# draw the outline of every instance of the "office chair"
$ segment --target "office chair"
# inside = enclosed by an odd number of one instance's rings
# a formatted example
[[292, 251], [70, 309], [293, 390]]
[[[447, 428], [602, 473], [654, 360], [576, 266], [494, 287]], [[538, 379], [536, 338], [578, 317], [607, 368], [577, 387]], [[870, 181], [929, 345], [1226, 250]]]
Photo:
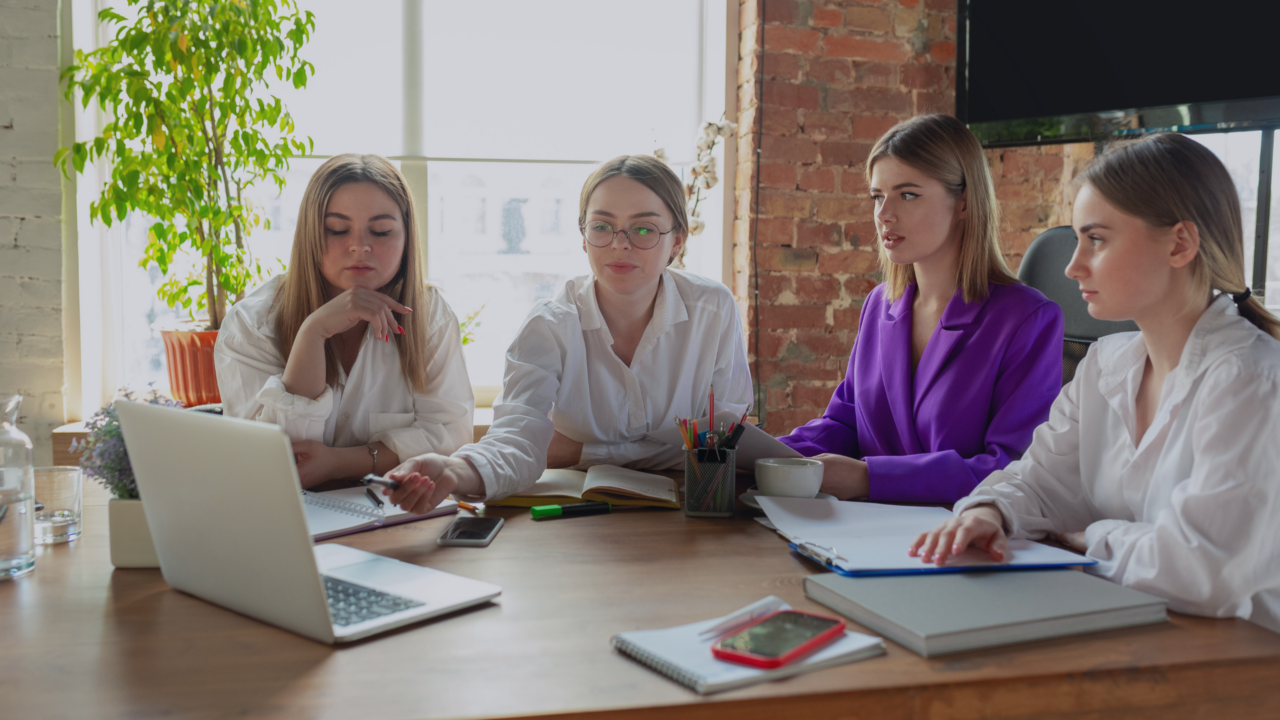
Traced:
[[1019, 280], [1041, 292], [1059, 305], [1063, 312], [1065, 321], [1063, 355], [1063, 386], [1070, 382], [1080, 361], [1084, 358], [1090, 345], [1102, 337], [1114, 333], [1138, 330], [1136, 323], [1099, 320], [1089, 315], [1086, 303], [1081, 296], [1078, 283], [1063, 274], [1076, 248], [1076, 236], [1071, 226], [1059, 226], [1046, 231], [1033, 240], [1025, 254], [1017, 274]]

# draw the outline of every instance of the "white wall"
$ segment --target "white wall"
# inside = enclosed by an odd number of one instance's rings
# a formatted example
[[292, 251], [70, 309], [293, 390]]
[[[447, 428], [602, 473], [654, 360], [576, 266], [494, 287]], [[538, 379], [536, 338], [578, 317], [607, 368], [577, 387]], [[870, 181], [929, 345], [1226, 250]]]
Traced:
[[34, 441], [36, 465], [51, 465], [51, 431], [65, 420], [62, 297], [62, 194], [59, 173], [50, 162], [59, 145], [58, 0], [0, 0], [0, 393], [20, 392], [24, 397], [19, 425]]

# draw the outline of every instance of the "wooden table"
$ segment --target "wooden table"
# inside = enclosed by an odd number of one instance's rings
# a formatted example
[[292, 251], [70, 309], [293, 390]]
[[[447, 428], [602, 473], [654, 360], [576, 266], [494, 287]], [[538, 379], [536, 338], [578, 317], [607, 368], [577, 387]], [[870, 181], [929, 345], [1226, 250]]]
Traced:
[[40, 548], [35, 573], [0, 585], [0, 718], [340, 718], [495, 717], [554, 714], [608, 718], [965, 718], [1277, 718], [1280, 710], [1280, 636], [1246, 622], [1176, 616], [1167, 624], [924, 659], [890, 642], [887, 656], [703, 698], [612, 652], [608, 638], [621, 631], [671, 626], [715, 617], [773, 593], [801, 609], [827, 611], [803, 595], [802, 578], [817, 569], [790, 552], [776, 535], [748, 519], [687, 519], [679, 512], [645, 511], [536, 523], [518, 509], [489, 509], [509, 522], [490, 548], [439, 548], [433, 542], [450, 520], [442, 518], [342, 538], [341, 543], [501, 585], [504, 593], [494, 603], [344, 648], [327, 647], [168, 589], [157, 570], [113, 570], [108, 561], [105, 494], [87, 487], [85, 535], [73, 544]]

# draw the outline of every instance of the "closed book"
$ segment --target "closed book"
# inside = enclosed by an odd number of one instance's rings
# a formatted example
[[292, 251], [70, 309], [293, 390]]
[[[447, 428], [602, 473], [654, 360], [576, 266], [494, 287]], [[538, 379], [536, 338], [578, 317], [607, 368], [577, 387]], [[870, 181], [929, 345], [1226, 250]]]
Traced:
[[1066, 569], [1013, 572], [975, 572], [951, 574], [845, 577], [832, 573], [805, 577], [805, 591], [808, 597], [925, 657], [976, 649], [1167, 621], [1166, 600], [1082, 572]]
[[[711, 648], [716, 641], [733, 630], [713, 632], [733, 616], [719, 618], [670, 628], [627, 632], [614, 636], [611, 641], [614, 648], [636, 661], [700, 694], [708, 694], [796, 675], [880, 655], [885, 652], [881, 638], [847, 630], [844, 636], [804, 658], [778, 668], [767, 670], [718, 659], [713, 656]], [[774, 609], [784, 610], [791, 608], [775, 598], [769, 598]]]

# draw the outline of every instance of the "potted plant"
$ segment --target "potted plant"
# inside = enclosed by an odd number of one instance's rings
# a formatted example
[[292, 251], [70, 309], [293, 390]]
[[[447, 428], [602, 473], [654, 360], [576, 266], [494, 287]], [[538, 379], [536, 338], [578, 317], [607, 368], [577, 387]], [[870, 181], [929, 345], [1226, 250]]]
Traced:
[[110, 9], [99, 12], [99, 21], [117, 25], [113, 40], [93, 52], [76, 51], [76, 64], [63, 70], [68, 101], [78, 92], [85, 108], [95, 99], [108, 119], [99, 137], [58, 150], [54, 163], [81, 173], [87, 161], [105, 163], [111, 172], [99, 198], [90, 205], [90, 217], [109, 226], [136, 211], [152, 220], [141, 267], [154, 262], [167, 277], [157, 293], [170, 307], [187, 313], [191, 325], [163, 333], [173, 395], [189, 406], [219, 401], [212, 355], [213, 344], [229, 304], [241, 298], [249, 282], [263, 279], [263, 269], [245, 245], [254, 227], [270, 225], [242, 198], [244, 190], [265, 179], [283, 189], [289, 158], [312, 151], [311, 139], [294, 137], [294, 121], [270, 90], [268, 76], [302, 89], [315, 67], [297, 56], [315, 26], [312, 12], [299, 13], [294, 0], [127, 0], [137, 15], [130, 19]]
[[[113, 403], [102, 408], [86, 422], [86, 437], [72, 445], [72, 450], [81, 454], [81, 466], [86, 475], [106, 486], [113, 496], [108, 506], [111, 562], [116, 568], [158, 568], [158, 561], [145, 516], [115, 408]], [[163, 396], [153, 390], [143, 399], [147, 403], [181, 408], [181, 403]], [[136, 398], [130, 391], [124, 389], [119, 397], [132, 401]]]

